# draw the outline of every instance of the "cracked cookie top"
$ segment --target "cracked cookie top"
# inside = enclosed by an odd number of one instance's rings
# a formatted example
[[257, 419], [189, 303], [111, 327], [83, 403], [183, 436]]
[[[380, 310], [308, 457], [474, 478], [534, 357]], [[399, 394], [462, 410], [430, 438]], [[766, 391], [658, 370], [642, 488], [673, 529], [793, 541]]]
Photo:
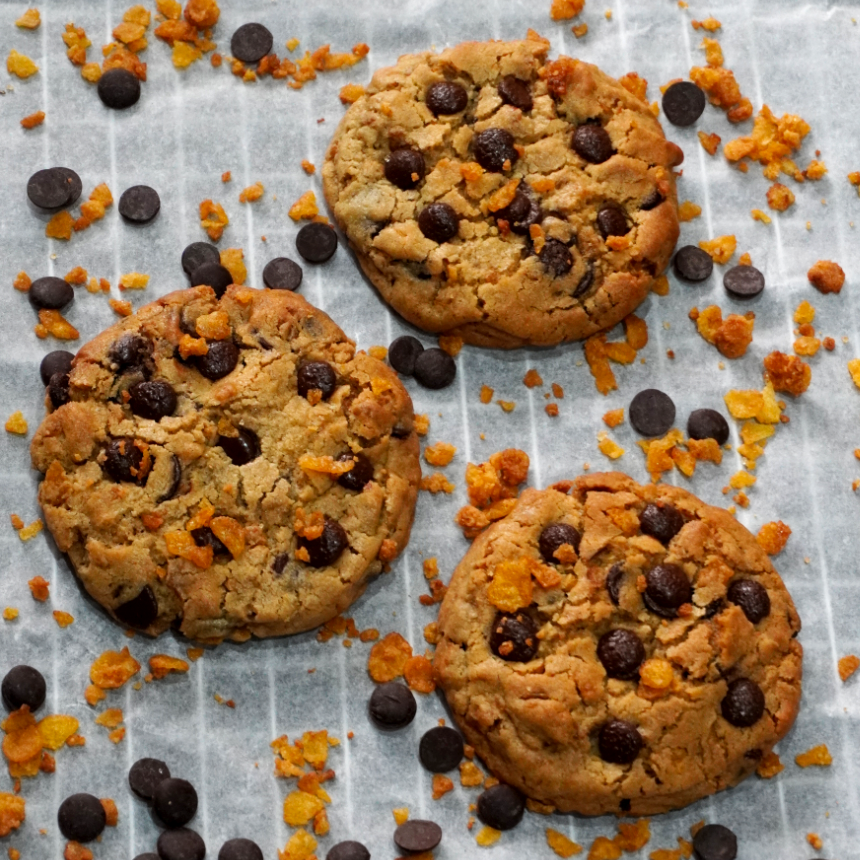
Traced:
[[620, 472], [586, 476], [543, 491], [526, 490], [509, 516], [479, 536], [455, 571], [440, 612], [435, 671], [459, 726], [493, 772], [531, 797], [564, 811], [645, 815], [677, 808], [734, 784], [749, 774], [792, 725], [799, 707], [802, 649], [796, 638], [801, 623], [784, 584], [754, 537], [725, 510], [709, 506], [684, 490], [663, 485], [641, 486]]
[[404, 55], [395, 66], [377, 71], [365, 93], [347, 111], [328, 150], [323, 173], [325, 197], [368, 277], [395, 311], [426, 331], [457, 335], [476, 345], [510, 348], [528, 344], [547, 345], [583, 338], [617, 323], [641, 303], [668, 262], [679, 233], [674, 168], [684, 159], [680, 148], [668, 141], [648, 105], [593, 65], [565, 57], [547, 63], [548, 42], [537, 37], [515, 42], [464, 43], [438, 54]]
[[420, 471], [411, 400], [392, 370], [356, 348], [329, 317], [292, 292], [229, 287], [220, 300], [208, 286], [171, 293], [106, 330], [77, 353], [70, 373], [52, 377], [48, 400], [51, 408], [30, 446], [33, 466], [45, 475], [38, 491], [46, 522], [60, 550], [67, 553], [86, 591], [122, 624], [155, 635], [174, 625], [186, 636], [206, 642], [294, 633], [315, 627], [344, 610], [363, 590], [368, 579], [405, 548], [411, 526]]

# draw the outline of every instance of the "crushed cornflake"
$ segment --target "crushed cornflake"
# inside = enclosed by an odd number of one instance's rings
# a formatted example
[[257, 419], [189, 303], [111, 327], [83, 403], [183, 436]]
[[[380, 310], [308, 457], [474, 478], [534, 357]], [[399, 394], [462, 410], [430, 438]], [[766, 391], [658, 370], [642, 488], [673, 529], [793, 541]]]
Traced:
[[467, 538], [473, 539], [492, 522], [506, 516], [512, 509], [519, 492], [519, 486], [528, 478], [529, 458], [525, 452], [518, 449], [506, 449], [492, 454], [487, 462], [477, 465], [469, 463], [466, 470], [466, 481], [470, 504], [460, 509], [456, 517], [456, 521]]
[[412, 647], [398, 632], [391, 632], [371, 648], [368, 660], [368, 672], [373, 680], [377, 683], [385, 683], [403, 675], [407, 663], [412, 656]]
[[686, 199], [679, 205], [678, 212], [679, 221], [684, 222], [688, 222], [693, 220], [701, 215], [702, 207]]
[[20, 120], [20, 125], [25, 129], [30, 130], [43, 124], [46, 115], [44, 111], [38, 111], [25, 117]]
[[841, 681], [846, 682], [860, 667], [860, 659], [855, 655], [848, 655], [839, 659], [838, 664], [838, 671]]
[[722, 461], [722, 451], [714, 439], [697, 440], [691, 439], [685, 440], [682, 432], [674, 427], [664, 437], [650, 440], [641, 440], [637, 442], [644, 452], [646, 459], [646, 468], [653, 482], [659, 482], [663, 473], [676, 468], [686, 477], [692, 477], [699, 462], [711, 462], [719, 466]]
[[45, 229], [45, 234], [47, 238], [53, 238], [66, 241], [70, 241], [74, 225], [74, 221], [71, 215], [68, 211], [64, 210], [55, 214], [47, 223]]
[[620, 458], [625, 453], [624, 449], [611, 439], [606, 431], [599, 431], [597, 435], [598, 441], [598, 448], [604, 455], [613, 460]]
[[21, 292], [25, 292], [29, 291], [32, 282], [28, 274], [24, 271], [19, 271], [13, 283], [13, 288]]
[[16, 26], [23, 29], [33, 30], [38, 28], [41, 22], [40, 11], [36, 8], [28, 8], [15, 22]]
[[289, 839], [283, 851], [278, 850], [278, 860], [313, 860], [315, 855], [313, 853], [317, 846], [318, 842], [313, 836], [303, 829], [299, 829]]
[[721, 141], [721, 137], [715, 133], [706, 133], [702, 131], [698, 131], [698, 138], [704, 150], [712, 156], [716, 154], [719, 145]]
[[608, 411], [603, 415], [602, 419], [607, 426], [614, 428], [623, 423], [624, 419], [624, 407]]
[[145, 289], [148, 284], [150, 277], [149, 275], [137, 272], [132, 272], [121, 275], [119, 285], [119, 290], [134, 290]]
[[768, 205], [771, 209], [782, 212], [787, 210], [795, 201], [795, 196], [791, 190], [781, 183], [774, 183], [768, 190], [766, 194]]
[[781, 762], [778, 754], [771, 750], [762, 757], [756, 769], [757, 774], [760, 778], [767, 779], [773, 778], [784, 770], [784, 766]]
[[61, 610], [55, 610], [52, 614], [54, 619], [60, 628], [64, 629], [71, 625], [74, 621], [74, 618], [71, 614]]
[[432, 778], [432, 799], [437, 800], [454, 789], [454, 784], [451, 779], [441, 774], [434, 774]]
[[115, 313], [122, 317], [130, 316], [133, 312], [133, 307], [131, 303], [132, 302], [113, 299], [109, 299], [109, 305]]
[[9, 621], [13, 621], [17, 619], [19, 615], [19, 609], [12, 607], [6, 607], [2, 613], [4, 620]]
[[46, 339], [49, 335], [60, 340], [75, 340], [79, 338], [79, 331], [61, 315], [58, 310], [45, 309], [47, 310], [39, 310], [39, 323], [34, 327], [34, 331], [39, 339]]
[[588, 26], [585, 22], [572, 27], [571, 30], [577, 39], [583, 38], [588, 32]]
[[804, 768], [812, 766], [830, 766], [833, 760], [826, 745], [822, 744], [814, 747], [796, 756], [795, 760], [798, 766]]
[[565, 20], [569, 20], [581, 13], [585, 6], [585, 0], [552, 0], [550, 11], [550, 15], [551, 19], [556, 21]]
[[315, 193], [312, 191], [306, 191], [290, 208], [288, 214], [293, 221], [310, 220], [319, 215], [319, 210], [317, 205]]
[[418, 436], [426, 436], [430, 426], [430, 421], [427, 414], [415, 414], [414, 427]]
[[763, 524], [756, 536], [757, 542], [768, 555], [775, 556], [779, 554], [784, 548], [792, 532], [790, 528], [780, 520]]
[[39, 71], [39, 67], [28, 57], [12, 49], [7, 59], [6, 67], [9, 74], [12, 74], [21, 79], [25, 79], [30, 77]]
[[25, 542], [33, 538], [43, 530], [44, 525], [41, 519], [37, 519], [28, 525], [17, 529], [17, 534], [21, 541]]
[[704, 67], [692, 67], [689, 76], [692, 81], [707, 94], [711, 104], [727, 112], [728, 119], [733, 122], [740, 122], [752, 116], [752, 105], [749, 99], [743, 95], [732, 71], [721, 66], [708, 65]]
[[447, 494], [452, 494], [456, 486], [449, 481], [447, 477], [441, 472], [435, 472], [431, 475], [423, 477], [419, 486], [421, 490], [427, 491], [434, 495], [443, 492]]
[[810, 324], [814, 321], [815, 315], [815, 309], [808, 301], [803, 300], [798, 306], [793, 315], [793, 320], [800, 325], [805, 325]]
[[49, 596], [49, 583], [41, 576], [37, 576], [28, 581], [28, 586], [30, 589], [33, 599], [40, 602], [44, 602], [48, 600]]
[[498, 399], [497, 404], [501, 407], [504, 412], [509, 413], [513, 412], [516, 407], [516, 403], [513, 401], [509, 401]]
[[786, 114], [778, 119], [766, 104], [756, 116], [752, 135], [740, 137], [726, 143], [723, 148], [724, 155], [731, 162], [737, 162], [744, 158], [748, 158], [763, 165], [765, 177], [774, 181], [781, 171], [798, 181], [803, 181], [803, 174], [789, 156], [802, 145], [803, 138], [810, 132], [810, 126], [799, 116]]
[[721, 46], [718, 41], [705, 37], [699, 47], [705, 51], [706, 61], [708, 65], [715, 68], [723, 66], [724, 62], [724, 58]]
[[694, 307], [690, 312], [689, 317], [696, 322], [698, 332], [707, 342], [713, 344], [725, 358], [734, 359], [744, 356], [753, 338], [754, 315], [751, 311], [746, 315], [731, 314], [723, 318], [721, 309], [714, 304], [701, 311]]
[[220, 203], [215, 203], [212, 199], [208, 199], [201, 202], [199, 206], [200, 224], [212, 241], [218, 241], [222, 237], [224, 230], [229, 225], [229, 219], [223, 207]]
[[440, 467], [444, 467], [450, 464], [456, 454], [457, 448], [447, 442], [440, 441], [434, 445], [426, 447], [424, 451], [424, 458], [429, 465]]
[[476, 841], [479, 846], [484, 847], [488, 847], [498, 842], [501, 836], [501, 831], [486, 825], [481, 828], [481, 829], [476, 836]]
[[25, 812], [26, 802], [24, 798], [14, 794], [4, 792], [0, 792], [0, 837], [8, 836], [13, 830], [17, 830], [24, 821], [26, 817]]
[[709, 32], [714, 32], [721, 28], [721, 22], [713, 17], [710, 17], [702, 21], [695, 20], [691, 21], [692, 27], [696, 30], [703, 29]]
[[263, 183], [257, 181], [256, 183], [243, 189], [239, 196], [239, 203], [245, 203], [254, 202], [258, 200], [263, 196], [265, 189]]
[[120, 725], [124, 720], [124, 715], [122, 709], [116, 708], [109, 708], [95, 718], [95, 724], [108, 728], [113, 729]]
[[15, 411], [5, 423], [5, 428], [6, 432], [16, 435], [26, 435], [28, 431], [28, 424], [21, 411]]
[[761, 222], [767, 225], [772, 223], [772, 220], [763, 210], [755, 208], [751, 210], [751, 215], [754, 220]]
[[822, 293], [839, 293], [844, 285], [845, 274], [840, 265], [832, 261], [818, 260], [809, 270], [807, 274], [809, 282]]
[[711, 256], [714, 263], [721, 265], [727, 264], [734, 254], [737, 246], [736, 237], [733, 235], [723, 235], [710, 240], [703, 240], [698, 243], [699, 247]]
[[587, 856], [587, 860], [618, 860], [621, 856], [622, 850], [613, 840], [603, 836], [598, 836], [592, 843]]
[[779, 351], [774, 351], [765, 357], [763, 361], [767, 378], [775, 391], [787, 393], [793, 396], [798, 396], [807, 390], [811, 381], [811, 367], [796, 356], [790, 356]]
[[546, 839], [549, 846], [560, 858], [569, 858], [582, 852], [583, 848], [558, 831], [551, 828], [546, 828]]
[[93, 684], [102, 689], [117, 689], [121, 687], [140, 671], [140, 664], [129, 652], [127, 645], [119, 652], [109, 650], [102, 653], [93, 663], [90, 670], [90, 678]]
[[438, 339], [439, 348], [452, 357], [456, 357], [460, 352], [464, 344], [462, 337], [455, 335], [440, 335]]
[[164, 654], [156, 654], [149, 658], [149, 665], [153, 678], [159, 680], [171, 673], [183, 674], [189, 671], [189, 665], [186, 661], [179, 658]]

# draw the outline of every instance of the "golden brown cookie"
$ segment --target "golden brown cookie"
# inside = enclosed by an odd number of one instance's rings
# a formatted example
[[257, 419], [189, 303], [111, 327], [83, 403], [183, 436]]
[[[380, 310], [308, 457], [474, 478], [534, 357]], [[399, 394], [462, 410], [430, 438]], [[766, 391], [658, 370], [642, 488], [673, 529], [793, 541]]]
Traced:
[[796, 638], [801, 623], [784, 584], [753, 536], [726, 511], [705, 504], [688, 492], [662, 484], [641, 486], [620, 472], [590, 475], [543, 491], [526, 490], [510, 515], [479, 536], [456, 570], [440, 611], [435, 670], [457, 723], [495, 775], [537, 800], [566, 812], [644, 815], [672, 810], [741, 781], [793, 724], [800, 701], [802, 649]]
[[649, 105], [591, 64], [565, 57], [547, 62], [548, 42], [536, 36], [519, 42], [466, 42], [437, 55], [429, 52], [401, 57], [395, 66], [377, 71], [365, 93], [348, 109], [329, 147], [323, 172], [326, 199], [370, 280], [394, 309], [423, 330], [458, 336], [476, 345], [510, 348], [528, 344], [547, 345], [584, 338], [619, 322], [642, 302], [668, 262], [679, 233], [674, 168], [684, 159], [680, 148], [667, 140]]
[[68, 379], [52, 378], [49, 401], [55, 407], [36, 433], [31, 448], [33, 466], [45, 474], [38, 493], [47, 524], [60, 550], [67, 553], [86, 590], [121, 623], [154, 635], [173, 625], [188, 637], [209, 642], [295, 633], [315, 627], [347, 608], [362, 592], [368, 580], [403, 550], [411, 527], [420, 472], [411, 400], [394, 373], [381, 362], [359, 351], [329, 317], [292, 292], [230, 287], [219, 300], [208, 286], [171, 293], [106, 330], [78, 352]]

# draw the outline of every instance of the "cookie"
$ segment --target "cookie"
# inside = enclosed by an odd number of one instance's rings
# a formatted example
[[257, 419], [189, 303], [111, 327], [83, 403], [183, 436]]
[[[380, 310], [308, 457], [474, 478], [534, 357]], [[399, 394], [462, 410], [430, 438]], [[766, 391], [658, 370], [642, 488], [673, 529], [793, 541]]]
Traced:
[[796, 717], [800, 701], [802, 648], [796, 639], [801, 623], [784, 584], [753, 536], [726, 511], [705, 504], [688, 492], [663, 484], [642, 486], [618, 472], [586, 476], [542, 491], [526, 490], [509, 516], [493, 525], [476, 540], [456, 570], [440, 611], [435, 671], [460, 729], [495, 775], [536, 800], [568, 813], [649, 815], [675, 809], [742, 781], [786, 733]]
[[375, 575], [403, 549], [410, 533], [420, 472], [411, 400], [392, 370], [355, 347], [329, 317], [292, 292], [229, 287], [221, 299], [203, 286], [169, 294], [103, 332], [77, 352], [60, 406], [45, 418], [31, 444], [32, 465], [45, 475], [38, 492], [46, 524], [90, 595], [121, 623], [154, 635], [173, 625], [189, 638], [210, 642], [297, 633], [315, 627], [347, 608]]
[[535, 36], [519, 42], [467, 42], [437, 54], [429, 52], [404, 56], [393, 67], [377, 70], [365, 93], [348, 109], [329, 146], [323, 171], [325, 197], [365, 273], [391, 307], [416, 326], [481, 346], [509, 348], [582, 339], [616, 324], [640, 304], [667, 265], [679, 233], [674, 168], [684, 159], [680, 148], [667, 140], [648, 104], [591, 64], [565, 57], [547, 62], [548, 42]]

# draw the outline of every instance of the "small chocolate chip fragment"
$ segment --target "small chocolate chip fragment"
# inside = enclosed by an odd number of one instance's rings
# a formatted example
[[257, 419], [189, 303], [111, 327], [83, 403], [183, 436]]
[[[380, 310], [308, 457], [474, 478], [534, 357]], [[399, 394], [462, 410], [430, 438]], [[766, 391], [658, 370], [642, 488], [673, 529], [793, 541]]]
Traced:
[[403, 851], [411, 853], [418, 853], [430, 851], [436, 847], [442, 840], [442, 829], [434, 822], [418, 819], [412, 819], [405, 822], [396, 829], [394, 835], [395, 844]]
[[146, 629], [155, 621], [158, 615], [158, 604], [154, 593], [149, 585], [145, 585], [138, 595], [114, 609], [114, 613], [119, 621], [134, 629]]
[[70, 377], [69, 373], [55, 373], [49, 381], [47, 389], [49, 398], [53, 408], [56, 409], [70, 401]]
[[60, 278], [49, 276], [33, 281], [27, 295], [31, 304], [38, 309], [49, 309], [58, 310], [63, 308], [74, 300], [74, 291], [70, 284]]
[[594, 281], [594, 265], [589, 261], [587, 269], [577, 285], [573, 293], [573, 298], [579, 298], [585, 294], [591, 287]]
[[336, 458], [341, 462], [349, 460], [353, 460], [353, 468], [337, 477], [337, 484], [351, 491], [362, 492], [367, 483], [373, 479], [374, 471], [373, 464], [366, 455], [362, 453], [345, 452]]
[[118, 110], [126, 109], [134, 105], [139, 100], [141, 92], [140, 80], [133, 74], [124, 68], [114, 68], [102, 73], [97, 85], [98, 96], [106, 107]]
[[697, 121], [704, 111], [706, 103], [705, 93], [694, 83], [687, 81], [680, 81], [669, 86], [663, 95], [662, 102], [662, 107], [667, 119], [674, 125], [682, 127], [690, 126]]
[[727, 595], [728, 600], [741, 608], [750, 622], [754, 624], [758, 623], [770, 614], [771, 604], [767, 590], [759, 582], [749, 579], [741, 579], [733, 582], [728, 588]]
[[36, 669], [28, 665], [17, 665], [8, 671], [0, 686], [3, 702], [8, 710], [15, 711], [26, 704], [31, 713], [35, 713], [44, 703], [46, 696], [46, 682], [42, 674]]
[[133, 437], [122, 437], [111, 440], [105, 450], [105, 458], [101, 468], [116, 482], [132, 482], [140, 484], [145, 484], [148, 473], [142, 474], [142, 469], [144, 458], [142, 447]]
[[765, 696], [758, 684], [749, 679], [740, 678], [729, 683], [727, 692], [721, 703], [721, 711], [724, 718], [733, 725], [740, 728], [746, 728], [752, 726], [763, 716], [765, 708]]
[[[71, 200], [74, 190], [74, 180], [61, 168], [48, 168], [37, 171], [29, 179], [27, 185], [27, 194], [30, 201], [39, 208], [47, 210], [53, 210], [74, 203], [77, 198]], [[78, 177], [72, 170], [67, 173]]]
[[234, 838], [224, 843], [221, 848], [218, 855], [218, 860], [264, 860], [264, 855], [258, 844], [249, 839], [243, 838]]
[[192, 529], [190, 533], [196, 545], [200, 547], [211, 547], [213, 551], [213, 556], [223, 556], [230, 557], [230, 552], [223, 543], [207, 525]]
[[425, 349], [418, 339], [409, 335], [403, 335], [395, 339], [390, 345], [388, 352], [388, 361], [392, 368], [398, 373], [404, 376], [412, 376], [416, 359]]
[[234, 464], [240, 466], [247, 464], [261, 455], [261, 449], [259, 439], [256, 433], [246, 428], [237, 428], [238, 436], [219, 436], [216, 443], [225, 453]]
[[130, 787], [135, 795], [148, 802], [152, 801], [156, 789], [163, 780], [170, 778], [170, 771], [166, 763], [154, 758], [142, 758], [135, 762], [129, 770], [128, 779]]
[[57, 373], [63, 374], [67, 374], [71, 371], [74, 354], [64, 350], [56, 350], [44, 356], [40, 364], [40, 376], [44, 385], [48, 385], [52, 376]]
[[659, 191], [655, 188], [644, 198], [640, 204], [640, 210], [649, 211], [655, 208], [662, 203], [665, 199]]
[[372, 720], [378, 727], [392, 730], [401, 728], [411, 723], [417, 713], [417, 704], [413, 693], [406, 685], [398, 682], [392, 681], [375, 687], [369, 702], [369, 713]]
[[430, 204], [422, 209], [418, 216], [418, 226], [424, 236], [429, 239], [440, 244], [448, 241], [457, 235], [459, 226], [459, 219], [453, 208], [445, 203], [437, 202]]
[[292, 291], [298, 290], [303, 280], [303, 271], [299, 265], [289, 258], [279, 257], [272, 260], [264, 267], [262, 275], [265, 288]]
[[601, 727], [598, 736], [598, 748], [600, 757], [606, 762], [623, 765], [632, 763], [636, 758], [644, 745], [644, 741], [636, 726], [627, 720], [612, 719]]
[[337, 383], [335, 370], [329, 363], [322, 361], [312, 361], [302, 364], [297, 374], [297, 388], [300, 395], [307, 398], [310, 391], [316, 389], [322, 392], [322, 400], [328, 400], [335, 391]]
[[539, 536], [538, 544], [541, 555], [547, 564], [560, 564], [559, 560], [555, 556], [556, 551], [564, 544], [569, 544], [574, 550], [578, 552], [581, 536], [576, 528], [566, 523], [554, 522], [544, 527]]
[[624, 680], [633, 680], [638, 677], [639, 668], [646, 656], [644, 645], [640, 639], [633, 631], [622, 628], [618, 628], [608, 632], [599, 639], [597, 650], [598, 658], [603, 665], [608, 677]]
[[464, 757], [464, 744], [463, 739], [459, 732], [449, 726], [437, 726], [424, 733], [419, 743], [419, 758], [423, 766], [432, 773], [445, 773], [456, 768]]
[[544, 246], [537, 257], [553, 277], [561, 277], [567, 274], [573, 268], [574, 260], [572, 255], [566, 244], [556, 239], [550, 238], [545, 241]]
[[270, 30], [260, 23], [248, 23], [239, 27], [233, 34], [231, 40], [231, 55], [244, 63], [256, 63], [271, 52], [273, 45], [273, 35]]
[[670, 618], [677, 617], [678, 610], [683, 604], [692, 602], [692, 586], [686, 574], [680, 566], [666, 562], [654, 567], [645, 574], [646, 589], [643, 595], [643, 601], [648, 609], [661, 617]]
[[325, 860], [370, 860], [371, 855], [367, 848], [361, 843], [354, 841], [346, 841], [335, 844], [327, 853]]
[[181, 258], [182, 267], [186, 274], [190, 277], [197, 268], [205, 263], [220, 263], [220, 253], [218, 248], [210, 243], [202, 242], [194, 242], [186, 247], [183, 252]]
[[125, 333], [110, 347], [109, 357], [117, 366], [117, 370], [125, 370], [129, 368], [145, 368], [152, 361], [152, 344], [142, 336], [132, 333]]
[[106, 814], [100, 800], [91, 794], [85, 793], [77, 793], [66, 798], [59, 807], [58, 814], [58, 822], [60, 830], [66, 838], [82, 843], [87, 843], [97, 838], [103, 831], [106, 825]]
[[510, 204], [494, 213], [496, 219], [508, 222], [509, 228], [513, 233], [520, 235], [529, 235], [531, 225], [536, 224], [542, 219], [543, 213], [539, 203], [529, 194], [519, 189], [515, 193], [514, 198]]
[[164, 380], [153, 380], [135, 383], [129, 390], [129, 405], [133, 413], [140, 417], [156, 421], [174, 414], [178, 404], [177, 396], [172, 386]]
[[153, 796], [153, 807], [160, 821], [170, 828], [182, 827], [190, 821], [196, 813], [198, 805], [198, 795], [192, 784], [184, 779], [170, 777], [161, 781], [156, 787]]
[[729, 426], [727, 420], [718, 412], [712, 409], [706, 408], [695, 410], [690, 414], [687, 425], [687, 433], [689, 438], [699, 440], [712, 438], [721, 446], [725, 444], [729, 437]]
[[597, 225], [604, 239], [614, 236], [620, 236], [625, 235], [629, 232], [630, 228], [627, 218], [623, 210], [616, 206], [605, 206], [599, 210], [597, 217]]
[[751, 265], [738, 265], [726, 271], [723, 277], [723, 286], [730, 295], [738, 299], [749, 299], [758, 295], [765, 289], [765, 278], [761, 271]]
[[628, 413], [631, 424], [640, 435], [647, 436], [662, 436], [672, 427], [676, 414], [676, 408], [671, 398], [662, 391], [655, 389], [647, 389], [638, 393], [631, 402]]
[[415, 149], [407, 147], [393, 150], [384, 160], [384, 174], [387, 180], [402, 190], [410, 190], [416, 188], [425, 175], [426, 169], [425, 160], [421, 152]]
[[334, 564], [348, 546], [348, 536], [343, 527], [336, 521], [327, 516], [324, 520], [323, 531], [320, 537], [312, 540], [302, 537], [297, 538], [298, 546], [306, 549], [309, 556], [308, 564], [316, 568], [322, 568]]
[[121, 196], [118, 205], [118, 211], [125, 220], [133, 223], [142, 224], [148, 223], [153, 220], [160, 210], [160, 198], [156, 190], [146, 185], [138, 185], [126, 189]]
[[191, 274], [191, 286], [209, 286], [218, 298], [222, 297], [228, 288], [233, 282], [233, 277], [229, 270], [218, 262], [206, 262], [197, 267]]
[[296, 237], [296, 248], [303, 259], [310, 263], [319, 264], [326, 262], [333, 256], [337, 248], [338, 242], [337, 235], [334, 229], [326, 224], [315, 222], [311, 222], [300, 229]]
[[572, 147], [583, 160], [593, 164], [599, 164], [608, 160], [614, 153], [611, 139], [604, 127], [596, 123], [585, 123], [577, 127], [572, 138]]
[[463, 86], [453, 82], [441, 81], [433, 84], [426, 90], [425, 101], [427, 106], [435, 116], [452, 115], [461, 112], [466, 108], [468, 101], [468, 94]]
[[714, 262], [710, 255], [700, 248], [694, 245], [687, 245], [682, 247], [676, 252], [673, 262], [673, 268], [676, 275], [683, 280], [696, 283], [706, 280], [713, 272]]
[[200, 835], [194, 831], [187, 828], [176, 829], [163, 831], [159, 837], [157, 843], [158, 854], [161, 860], [204, 860], [206, 853], [206, 849], [204, 841]]
[[453, 382], [456, 376], [456, 363], [450, 355], [437, 347], [426, 349], [417, 356], [414, 367], [414, 377], [423, 387], [434, 390], [445, 388]]
[[182, 476], [181, 462], [175, 454], [171, 454], [172, 461], [170, 483], [164, 492], [156, 499], [156, 504], [161, 504], [174, 498], [179, 488], [181, 482]]
[[497, 128], [490, 128], [476, 134], [471, 142], [476, 161], [487, 171], [496, 172], [501, 172], [512, 167], [517, 161], [519, 156], [514, 146], [514, 136], [505, 129]]
[[642, 533], [651, 536], [665, 545], [667, 545], [683, 526], [685, 521], [680, 512], [672, 505], [666, 503], [662, 504], [648, 504], [640, 516], [640, 529]]
[[615, 606], [619, 606], [620, 591], [624, 574], [624, 568], [621, 562], [617, 562], [611, 566], [606, 576], [605, 583], [611, 601]]
[[201, 375], [213, 381], [222, 378], [232, 372], [238, 363], [239, 351], [235, 344], [229, 340], [210, 342], [207, 354], [197, 357], [196, 366]]
[[709, 603], [704, 607], [703, 618], [708, 619], [716, 615], [723, 609], [725, 602], [722, 598], [717, 598]]
[[737, 856], [737, 837], [731, 830], [721, 824], [708, 824], [698, 830], [693, 839], [693, 851], [697, 860], [734, 860]]
[[501, 659], [511, 662], [527, 662], [535, 656], [538, 650], [538, 642], [536, 625], [529, 616], [521, 612], [511, 614], [499, 612], [492, 623], [489, 642], [492, 652]]
[[506, 75], [499, 83], [497, 89], [500, 96], [504, 104], [512, 105], [520, 110], [524, 113], [530, 112], [533, 106], [533, 101], [529, 83], [516, 78], [512, 75]]
[[477, 799], [477, 815], [481, 822], [488, 826], [501, 831], [513, 829], [522, 819], [525, 809], [525, 798], [521, 793], [511, 786], [503, 783], [499, 783], [484, 791]]

